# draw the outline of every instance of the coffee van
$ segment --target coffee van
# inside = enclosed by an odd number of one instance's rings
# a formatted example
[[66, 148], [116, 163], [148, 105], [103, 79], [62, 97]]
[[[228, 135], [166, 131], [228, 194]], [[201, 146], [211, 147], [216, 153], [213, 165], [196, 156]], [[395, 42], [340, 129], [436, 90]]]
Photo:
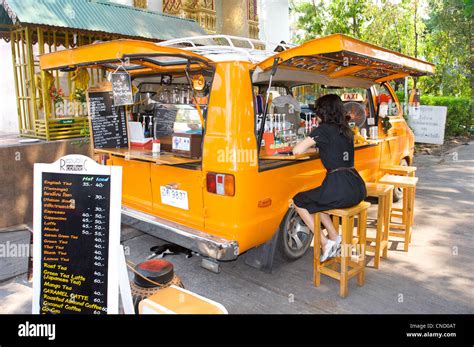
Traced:
[[[94, 155], [105, 155], [104, 164], [123, 166], [122, 214], [153, 225], [147, 232], [216, 260], [224, 261], [236, 259], [241, 254], [266, 243], [278, 236], [283, 255], [290, 259], [300, 258], [310, 246], [312, 234], [297, 215], [289, 202], [295, 193], [320, 185], [326, 173], [315, 149], [299, 157], [278, 149], [288, 147], [307, 133], [309, 112], [300, 114], [300, 121], [289, 125], [291, 139], [276, 140], [276, 131], [286, 130], [288, 122], [279, 120], [274, 104], [280, 95], [289, 98], [302, 97], [303, 85], [318, 85], [319, 95], [310, 95], [307, 103], [326, 93], [346, 94], [343, 99], [356, 109], [354, 123], [359, 135], [355, 137], [355, 165], [365, 181], [376, 181], [381, 177], [380, 166], [392, 164], [412, 165], [413, 160], [414, 136], [403, 117], [403, 111], [390, 82], [408, 76], [421, 76], [435, 72], [432, 64], [340, 34], [336, 34], [309, 41], [299, 46], [279, 45], [275, 51], [261, 41], [218, 35], [180, 39], [158, 43], [130, 40], [103, 42], [39, 56], [42, 71], [88, 69], [100, 69], [104, 74], [122, 69], [128, 72], [136, 89], [134, 106], [127, 108], [127, 120], [140, 123], [149, 136], [161, 141], [161, 152], [157, 154], [147, 147], [94, 148]], [[190, 146], [198, 147], [194, 154], [184, 156], [175, 149], [190, 150]], [[298, 106], [290, 106], [291, 112], [298, 112]], [[279, 117], [286, 113], [280, 110]]]

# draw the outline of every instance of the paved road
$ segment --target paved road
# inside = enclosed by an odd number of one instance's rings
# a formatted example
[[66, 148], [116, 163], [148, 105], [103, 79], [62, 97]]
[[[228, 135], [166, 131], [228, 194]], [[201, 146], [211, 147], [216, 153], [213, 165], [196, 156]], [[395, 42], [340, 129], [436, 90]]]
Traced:
[[[441, 157], [424, 155], [416, 157], [415, 161], [420, 179], [417, 191], [415, 225], [412, 243], [408, 253], [403, 252], [403, 243], [392, 242], [388, 260], [382, 261], [380, 269], [372, 269], [373, 260], [368, 263], [365, 287], [359, 287], [351, 280], [349, 287], [349, 296], [345, 299], [338, 298], [338, 282], [323, 276], [320, 288], [312, 286], [312, 251], [297, 261], [288, 263], [277, 257], [273, 273], [267, 274], [244, 265], [244, 255], [235, 262], [223, 263], [220, 274], [215, 274], [201, 268], [199, 256], [186, 259], [182, 256], [169, 256], [187, 289], [220, 302], [232, 313], [474, 313], [474, 297], [472, 289], [474, 285], [474, 237], [472, 222], [474, 211], [474, 141], [469, 144], [453, 149]], [[25, 280], [26, 258], [1, 258], [0, 263], [0, 308], [0, 313], [30, 313], [31, 301], [31, 287]], [[144, 259], [149, 253], [150, 247], [162, 241], [126, 226], [122, 227], [122, 239], [131, 252], [129, 259], [136, 263]], [[12, 242], [17, 243], [28, 242], [28, 232], [0, 233], [0, 243]], [[369, 213], [374, 216], [374, 206]]]

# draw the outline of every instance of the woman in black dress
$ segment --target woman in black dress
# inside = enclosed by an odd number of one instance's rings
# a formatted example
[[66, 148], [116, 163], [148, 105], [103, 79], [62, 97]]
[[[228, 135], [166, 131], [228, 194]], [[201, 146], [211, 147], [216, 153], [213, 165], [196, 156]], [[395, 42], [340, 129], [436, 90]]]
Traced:
[[[359, 204], [366, 196], [365, 183], [354, 167], [354, 146], [353, 133], [346, 120], [342, 101], [339, 96], [330, 93], [318, 99], [316, 103], [316, 114], [321, 124], [313, 130], [308, 137], [296, 145], [293, 149], [294, 154], [302, 153], [315, 144], [319, 149], [320, 158], [327, 171], [326, 177], [320, 186], [310, 190], [298, 193], [293, 199], [296, 211], [309, 228], [314, 232], [314, 213], [332, 209], [349, 207]], [[327, 238], [321, 231], [321, 261], [334, 256], [341, 241], [339, 234], [334, 227], [329, 214], [321, 213], [321, 220], [328, 233]]]

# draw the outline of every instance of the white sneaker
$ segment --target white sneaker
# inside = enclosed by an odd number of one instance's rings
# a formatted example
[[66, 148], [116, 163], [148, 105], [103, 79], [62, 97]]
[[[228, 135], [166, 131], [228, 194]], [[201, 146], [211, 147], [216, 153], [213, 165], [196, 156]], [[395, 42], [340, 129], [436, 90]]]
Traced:
[[341, 246], [342, 239], [340, 235], [338, 235], [335, 241], [332, 242], [336, 242], [335, 243], [333, 247], [333, 250], [329, 256], [330, 257], [335, 257], [337, 255], [339, 248], [340, 250], [340, 244]]
[[335, 241], [328, 239], [327, 244], [325, 251], [321, 254], [320, 258], [320, 262], [323, 262], [329, 258], [331, 253], [333, 252], [333, 249], [335, 245]]

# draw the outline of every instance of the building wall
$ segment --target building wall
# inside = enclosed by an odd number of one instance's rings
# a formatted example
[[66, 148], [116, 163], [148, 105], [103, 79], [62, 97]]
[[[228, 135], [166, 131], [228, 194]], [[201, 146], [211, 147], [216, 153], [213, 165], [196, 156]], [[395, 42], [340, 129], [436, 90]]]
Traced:
[[[162, 0], [148, 0], [148, 9], [152, 11], [161, 12], [162, 12]], [[134, 5], [134, 1], [132, 0], [111, 0], [109, 1], [114, 2], [120, 4], [129, 6], [133, 6]]]
[[259, 14], [259, 32], [260, 40], [273, 43], [280, 43], [281, 41], [290, 42], [290, 30], [289, 7], [289, 0], [259, 0], [258, 6]]
[[133, 0], [111, 0], [111, 2], [113, 2], [124, 5], [133, 6]]
[[219, 33], [228, 35], [248, 37], [249, 33], [249, 28], [247, 18], [247, 4], [246, 0], [238, 0], [230, 1], [222, 0], [222, 27]]
[[148, 9], [152, 11], [161, 12], [162, 12], [162, 0], [148, 0]]
[[10, 44], [0, 39], [0, 80], [1, 78], [0, 87], [0, 132], [8, 132], [17, 133], [19, 128], [16, 96], [14, 88], [14, 80], [12, 64], [11, 48]]

